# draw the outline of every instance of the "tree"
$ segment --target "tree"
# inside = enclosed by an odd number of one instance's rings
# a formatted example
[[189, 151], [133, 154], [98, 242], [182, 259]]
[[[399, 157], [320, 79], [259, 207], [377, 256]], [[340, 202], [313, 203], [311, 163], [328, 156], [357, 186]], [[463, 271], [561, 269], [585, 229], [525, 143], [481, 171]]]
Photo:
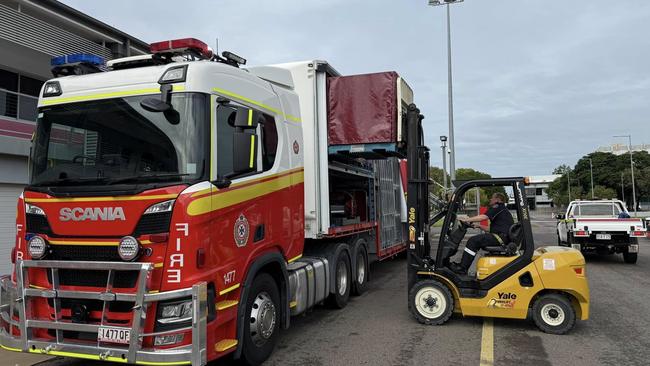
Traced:
[[[616, 199], [617, 197], [617, 193], [614, 189], [598, 185], [594, 187], [594, 198], [597, 199]], [[590, 197], [590, 192], [589, 195]]]
[[562, 164], [554, 169], [552, 173], [552, 174], [556, 175], [557, 174], [563, 174], [567, 171], [571, 169], [570, 168], [568, 165], [564, 164]]

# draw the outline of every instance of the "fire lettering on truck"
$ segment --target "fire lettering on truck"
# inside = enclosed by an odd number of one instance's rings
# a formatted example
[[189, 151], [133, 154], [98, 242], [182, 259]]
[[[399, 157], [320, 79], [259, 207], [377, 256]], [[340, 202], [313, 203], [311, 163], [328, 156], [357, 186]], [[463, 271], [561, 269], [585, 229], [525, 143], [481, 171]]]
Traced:
[[182, 280], [182, 269], [184, 266], [184, 253], [180, 250], [182, 250], [183, 239], [189, 236], [189, 223], [179, 223], [175, 225], [175, 230], [179, 233], [179, 237], [176, 238], [175, 253], [169, 254], [169, 263], [167, 271], [167, 283], [180, 283]]

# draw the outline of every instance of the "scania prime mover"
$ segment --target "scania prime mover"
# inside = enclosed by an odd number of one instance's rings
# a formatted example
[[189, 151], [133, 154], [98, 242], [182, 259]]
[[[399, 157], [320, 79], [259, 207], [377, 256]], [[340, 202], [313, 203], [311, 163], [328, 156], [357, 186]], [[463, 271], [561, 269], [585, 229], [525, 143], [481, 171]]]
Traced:
[[244, 59], [227, 51], [220, 57], [197, 39], [182, 39], [151, 44], [152, 54], [110, 61], [107, 65], [93, 55], [70, 55], [53, 59], [55, 78], [45, 83], [39, 99], [37, 124], [30, 162], [30, 183], [18, 201], [13, 275], [2, 278], [0, 296], [0, 344], [5, 350], [147, 365], [201, 365], [229, 354], [255, 366], [270, 356], [281, 328], [288, 328], [291, 317], [323, 302], [340, 309], [345, 306], [350, 295], [363, 293], [370, 276], [368, 262], [390, 257], [406, 249], [405, 168], [398, 159], [404, 156], [404, 110], [414, 97], [408, 85], [394, 72], [341, 77], [327, 62], [310, 61], [243, 69]]

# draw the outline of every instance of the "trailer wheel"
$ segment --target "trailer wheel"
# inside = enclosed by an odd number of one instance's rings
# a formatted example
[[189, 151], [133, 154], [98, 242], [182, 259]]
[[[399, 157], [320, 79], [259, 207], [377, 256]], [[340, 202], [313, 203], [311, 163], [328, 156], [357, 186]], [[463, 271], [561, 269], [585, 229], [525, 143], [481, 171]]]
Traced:
[[411, 313], [416, 319], [420, 323], [428, 325], [442, 325], [451, 317], [454, 307], [454, 299], [448, 287], [442, 283], [436, 280], [423, 280], [416, 283], [409, 292], [409, 309]]
[[351, 268], [349, 256], [346, 251], [341, 250], [336, 259], [336, 263], [334, 267], [335, 273], [334, 280], [334, 288], [335, 292], [329, 296], [328, 303], [331, 307], [341, 309], [347, 305], [350, 294], [352, 281], [351, 280]]
[[624, 262], [630, 264], [635, 264], [637, 261], [638, 257], [638, 253], [630, 253], [626, 251], [623, 253]]
[[543, 332], [553, 334], [564, 334], [568, 332], [574, 327], [576, 320], [576, 316], [575, 311], [569, 300], [564, 296], [560, 294], [555, 294], [551, 293], [540, 296], [535, 302], [533, 306], [533, 319], [537, 327]]
[[358, 296], [362, 294], [366, 291], [367, 287], [367, 283], [369, 278], [369, 267], [368, 262], [367, 251], [365, 245], [365, 240], [361, 239], [356, 247], [356, 261], [355, 272], [352, 290], [352, 295]]
[[243, 340], [243, 346], [241, 359], [244, 364], [254, 366], [259, 365], [265, 361], [272, 353], [277, 343], [281, 317], [280, 296], [277, 286], [273, 278], [269, 274], [261, 273], [255, 278], [251, 287], [250, 295], [246, 304], [246, 313]]

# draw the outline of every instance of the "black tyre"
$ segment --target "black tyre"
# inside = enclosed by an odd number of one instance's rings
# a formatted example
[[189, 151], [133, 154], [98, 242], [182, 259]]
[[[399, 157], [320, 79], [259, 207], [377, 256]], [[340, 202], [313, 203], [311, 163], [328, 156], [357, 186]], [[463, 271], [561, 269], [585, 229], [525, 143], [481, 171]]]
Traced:
[[415, 284], [409, 292], [409, 310], [418, 322], [428, 325], [440, 325], [445, 323], [452, 315], [454, 308], [454, 299], [448, 287], [442, 283], [436, 280], [421, 280]]
[[630, 253], [626, 251], [627, 252], [623, 252], [623, 254], [624, 262], [630, 264], [635, 264], [637, 261], [638, 257], [638, 253]]
[[357, 242], [356, 249], [355, 262], [356, 260], [355, 273], [353, 279], [352, 295], [358, 296], [362, 294], [366, 291], [367, 287], [367, 283], [369, 279], [369, 268], [367, 252], [365, 245], [365, 240], [361, 239]]
[[557, 235], [557, 242], [558, 246], [562, 246], [565, 244], [561, 241], [559, 232], [558, 230]]
[[254, 279], [246, 305], [246, 313], [243, 338], [243, 346], [241, 358], [242, 363], [246, 365], [255, 366], [262, 364], [272, 353], [276, 345], [280, 328], [281, 316], [280, 295], [276, 284], [274, 280], [269, 274], [261, 273]]
[[564, 334], [568, 332], [574, 327], [576, 320], [576, 316], [575, 311], [570, 301], [566, 296], [559, 294], [546, 294], [539, 297], [535, 302], [533, 306], [533, 319], [537, 327], [545, 333], [556, 334]]
[[335, 292], [328, 297], [327, 302], [330, 307], [341, 309], [347, 305], [350, 294], [352, 281], [351, 280], [351, 270], [350, 259], [346, 251], [341, 250], [338, 255], [335, 261], [334, 285]]

